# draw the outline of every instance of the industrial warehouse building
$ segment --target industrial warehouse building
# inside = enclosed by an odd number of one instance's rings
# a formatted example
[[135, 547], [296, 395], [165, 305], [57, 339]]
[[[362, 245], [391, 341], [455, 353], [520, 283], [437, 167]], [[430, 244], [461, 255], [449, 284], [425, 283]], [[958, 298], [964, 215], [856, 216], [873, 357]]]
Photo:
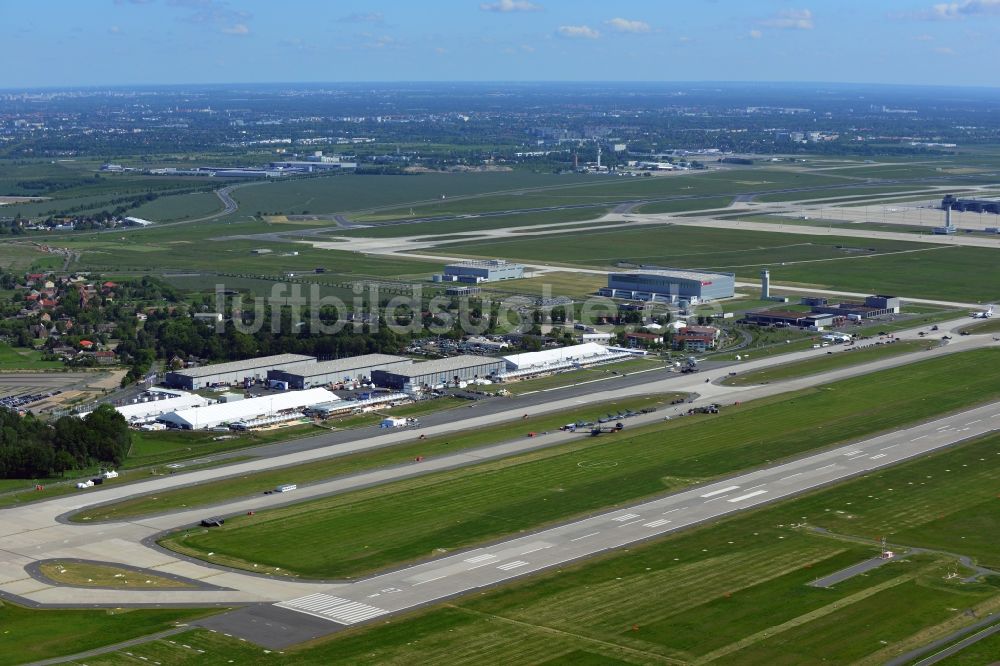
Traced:
[[840, 323], [843, 319], [839, 316], [817, 313], [808, 313], [778, 310], [769, 310], [761, 312], [746, 312], [744, 320], [747, 322], [762, 325], [790, 326], [818, 330]]
[[811, 305], [812, 312], [840, 316], [852, 319], [866, 319], [893, 314], [898, 314], [901, 310], [901, 302], [899, 298], [892, 296], [877, 295], [866, 297], [864, 303], [844, 302], [833, 304], [824, 303]]
[[172, 427], [190, 430], [210, 429], [226, 425], [244, 429], [273, 424], [304, 417], [303, 411], [313, 406], [340, 400], [334, 393], [325, 389], [316, 388], [307, 390], [281, 393], [272, 395], [179, 410], [158, 417], [157, 421]]
[[267, 380], [286, 381], [290, 389], [304, 389], [332, 384], [349, 383], [370, 379], [374, 370], [391, 370], [412, 365], [412, 359], [403, 357], [383, 354], [370, 354], [360, 356], [320, 362], [307, 362], [274, 369], [267, 372]]
[[399, 390], [416, 389], [423, 387], [437, 387], [452, 383], [482, 379], [495, 375], [506, 367], [506, 362], [501, 359], [470, 355], [461, 355], [452, 357], [422, 362], [391, 370], [372, 370], [372, 380], [377, 386]]
[[510, 263], [501, 259], [492, 260], [472, 260], [445, 265], [443, 274], [434, 276], [434, 280], [440, 282], [460, 282], [477, 284], [483, 282], [492, 282], [510, 279], [516, 279], [524, 277], [524, 266], [516, 263]]
[[623, 360], [632, 356], [629, 352], [614, 349], [595, 343], [586, 343], [567, 347], [504, 356], [506, 369], [497, 376], [501, 379], [515, 379], [527, 376]]
[[733, 297], [735, 292], [735, 274], [707, 272], [694, 270], [662, 269], [650, 268], [628, 273], [609, 273], [608, 278], [608, 286], [599, 290], [599, 295], [630, 300], [662, 302], [676, 304], [683, 301], [693, 304]]
[[266, 378], [268, 371], [306, 362], [316, 362], [316, 357], [296, 354], [282, 354], [278, 355], [211, 365], [168, 372], [165, 377], [165, 383], [172, 387], [190, 390], [198, 390], [212, 385], [240, 383], [247, 379], [262, 380]]

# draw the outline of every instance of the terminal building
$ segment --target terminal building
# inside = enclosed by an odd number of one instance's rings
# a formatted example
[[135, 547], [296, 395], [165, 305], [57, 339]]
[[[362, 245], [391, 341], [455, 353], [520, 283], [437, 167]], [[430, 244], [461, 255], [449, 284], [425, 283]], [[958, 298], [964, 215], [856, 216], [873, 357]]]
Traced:
[[685, 302], [693, 304], [733, 297], [735, 292], [735, 274], [709, 272], [687, 269], [661, 269], [651, 268], [632, 272], [618, 273], [610, 273], [608, 277], [608, 286], [599, 290], [599, 295], [630, 300], [660, 302], [674, 304]]
[[165, 382], [168, 386], [192, 391], [215, 385], [229, 385], [242, 383], [248, 380], [262, 380], [266, 378], [268, 371], [306, 362], [316, 362], [316, 357], [296, 354], [282, 354], [271, 356], [217, 364], [168, 372], [165, 377]]
[[501, 259], [491, 260], [472, 260], [445, 265], [443, 274], [434, 276], [434, 282], [458, 282], [476, 284], [484, 282], [493, 282], [510, 279], [518, 279], [524, 277], [524, 266], [516, 263], [511, 263]]
[[770, 310], [759, 312], [746, 312], [745, 321], [760, 325], [797, 327], [815, 330], [820, 330], [842, 323], [844, 318], [829, 314], [809, 313], [779, 310]]
[[957, 212], [971, 212], [1000, 214], [1000, 200], [996, 199], [957, 198], [949, 194], [942, 199], [941, 206], [942, 210], [953, 210]]
[[394, 369], [377, 369], [372, 371], [372, 380], [377, 386], [399, 390], [418, 390], [426, 388], [433, 388], [491, 377], [503, 370], [507, 363], [502, 359], [471, 355], [461, 355], [452, 357], [422, 362]]
[[382, 354], [368, 354], [360, 356], [319, 362], [307, 362], [269, 370], [267, 374], [268, 381], [287, 381], [289, 389], [305, 389], [333, 384], [361, 382], [370, 379], [374, 370], [392, 370], [412, 365], [412, 358]]

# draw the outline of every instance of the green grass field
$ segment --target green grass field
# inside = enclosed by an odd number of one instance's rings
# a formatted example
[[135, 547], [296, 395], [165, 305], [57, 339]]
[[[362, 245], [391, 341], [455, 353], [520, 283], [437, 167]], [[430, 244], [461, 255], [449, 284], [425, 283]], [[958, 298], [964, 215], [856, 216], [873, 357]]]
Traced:
[[767, 383], [796, 378], [862, 364], [885, 358], [929, 349], [941, 343], [936, 340], [927, 341], [906, 341], [869, 347], [864, 349], [856, 349], [842, 345], [830, 345], [831, 355], [825, 355], [821, 357], [738, 374], [724, 379], [721, 383], [728, 386], [742, 386]]
[[177, 625], [218, 611], [175, 609], [133, 610], [114, 609], [105, 611], [83, 610], [37, 610], [21, 607], [8, 602], [0, 602], [0, 665], [7, 666], [71, 654], [169, 629]]
[[[327, 578], [353, 576], [463, 547], [572, 516], [674, 490], [715, 477], [884, 430], [989, 399], [1000, 394], [1000, 352], [985, 350], [932, 360], [729, 409], [718, 417], [678, 419], [605, 438], [582, 437], [577, 442], [471, 467], [406, 480], [369, 489], [311, 501], [232, 520], [221, 529], [180, 532], [161, 541], [167, 547], [211, 561], [239, 567], [280, 567], [284, 573]], [[611, 469], [578, 464], [594, 459], [617, 462]], [[302, 546], [290, 551], [282, 546], [290, 541]], [[332, 533], [340, 535], [334, 543], [327, 538]]]
[[476, 257], [498, 257], [544, 264], [612, 268], [619, 262], [730, 271], [745, 280], [756, 280], [761, 268], [770, 268], [773, 282], [853, 291], [887, 293], [934, 298], [990, 302], [1000, 298], [1000, 264], [996, 250], [974, 247], [952, 247], [896, 241], [807, 236], [779, 233], [725, 230], [706, 228], [667, 226], [663, 227], [575, 233], [571, 242], [562, 242], [557, 234], [544, 243], [529, 239], [446, 244], [434, 251]]
[[[178, 508], [217, 503], [262, 492], [283, 483], [305, 484], [411, 462], [418, 456], [429, 458], [520, 438], [531, 432], [554, 431], [567, 422], [598, 418], [606, 412], [630, 409], [637, 410], [667, 402], [677, 396], [673, 394], [617, 401], [592, 407], [574, 409], [504, 424], [494, 429], [462, 431], [418, 441], [416, 432], [411, 441], [394, 446], [258, 473], [157, 493], [153, 496], [143, 496], [97, 507], [74, 515], [71, 520], [82, 522], [94, 520], [119, 520]], [[393, 410], [394, 415], [415, 415]], [[366, 415], [365, 424], [372, 420]]]
[[996, 318], [987, 320], [974, 322], [962, 328], [962, 330], [972, 334], [991, 334], [1000, 333], [1000, 319]]
[[4, 344], [0, 344], [0, 371], [29, 370], [59, 370], [65, 367], [61, 361], [48, 361], [42, 359], [43, 353], [32, 349], [17, 348]]
[[[483, 655], [503, 655], [506, 663], [559, 664], [734, 664], [879, 663], [944, 636], [1000, 608], [1000, 580], [965, 583], [949, 574], [967, 574], [950, 554], [929, 553], [908, 556], [829, 588], [813, 588], [806, 583], [877, 554], [877, 536], [886, 532], [894, 549], [917, 544], [882, 530], [900, 521], [937, 536], [936, 516], [982, 512], [981, 502], [996, 505], [995, 490], [1000, 471], [991, 459], [1000, 454], [1000, 436], [983, 439], [793, 499], [515, 581], [499, 589], [477, 593], [385, 621], [337, 633], [330, 638], [270, 655], [248, 644], [203, 631], [185, 633], [172, 642], [161, 640], [128, 651], [165, 665], [186, 663], [184, 644], [204, 651], [198, 663], [223, 664], [230, 660], [255, 663], [348, 664], [408, 663], [417, 650], [422, 663], [471, 666], [482, 663]], [[993, 638], [947, 664], [984, 664], [995, 658]], [[864, 537], [867, 542], [816, 533], [810, 525], [824, 525]], [[86, 661], [94, 666], [135, 663], [118, 653]], [[977, 539], [995, 562], [1000, 552], [987, 533]], [[953, 536], [944, 550], [965, 554], [967, 544]], [[995, 507], [987, 510], [992, 530], [1000, 529], [1000, 514]], [[968, 492], [971, 497], [954, 504], [953, 497]]]

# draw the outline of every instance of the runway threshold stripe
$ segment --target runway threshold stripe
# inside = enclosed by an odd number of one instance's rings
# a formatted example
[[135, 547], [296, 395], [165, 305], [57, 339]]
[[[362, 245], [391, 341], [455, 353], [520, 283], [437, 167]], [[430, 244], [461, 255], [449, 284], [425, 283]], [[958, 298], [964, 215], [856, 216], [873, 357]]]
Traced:
[[704, 498], [708, 498], [735, 490], [739, 489], [741, 486], [730, 486], [728, 487], [713, 491], [700, 495], [700, 497]]
[[628, 513], [630, 514], [625, 514], [612, 519], [613, 521], [620, 522], [632, 519], [633, 518], [638, 518], [640, 514], [636, 514]]
[[662, 526], [671, 523], [672, 521], [664, 519], [659, 519], [649, 523], [645, 523], [644, 526], [647, 527], [654, 528]]

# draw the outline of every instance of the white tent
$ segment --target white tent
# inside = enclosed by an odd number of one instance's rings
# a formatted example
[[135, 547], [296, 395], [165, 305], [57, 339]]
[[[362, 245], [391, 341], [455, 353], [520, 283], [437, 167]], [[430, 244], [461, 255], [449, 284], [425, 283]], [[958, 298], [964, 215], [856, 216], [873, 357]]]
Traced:
[[302, 410], [317, 404], [332, 402], [339, 399], [333, 392], [321, 388], [285, 392], [232, 402], [218, 403], [206, 406], [180, 410], [162, 416], [156, 420], [184, 429], [205, 429], [240, 422], [259, 422], [284, 413], [298, 413]]
[[549, 366], [559, 366], [576, 363], [584, 363], [591, 359], [608, 355], [607, 347], [594, 343], [585, 343], [566, 347], [511, 355], [503, 357], [507, 364], [508, 370], [517, 370], [542, 369]]

